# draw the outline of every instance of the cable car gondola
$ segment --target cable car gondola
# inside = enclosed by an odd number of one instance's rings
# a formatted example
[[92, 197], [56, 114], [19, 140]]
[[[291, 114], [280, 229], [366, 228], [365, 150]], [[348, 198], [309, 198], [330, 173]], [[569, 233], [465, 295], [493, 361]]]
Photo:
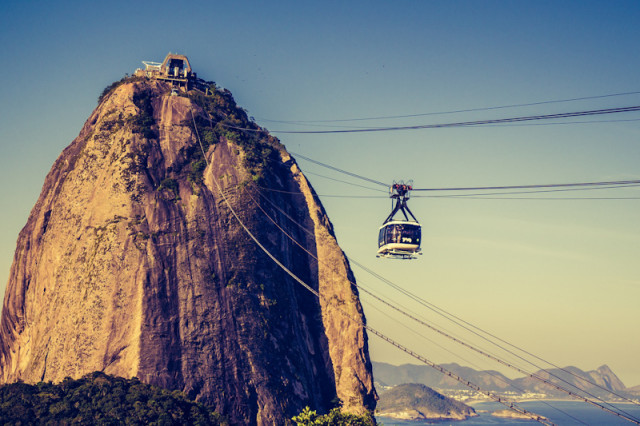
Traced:
[[[390, 197], [396, 201], [392, 211], [383, 223], [379, 230], [377, 257], [381, 257], [401, 259], [415, 259], [417, 254], [422, 254], [420, 250], [421, 234], [421, 226], [408, 207], [406, 202], [409, 198], [409, 191], [413, 189], [411, 184], [405, 184], [402, 182], [392, 184], [390, 191]], [[405, 220], [394, 220], [394, 216], [400, 211], [404, 216]], [[410, 215], [413, 220], [409, 220]]]

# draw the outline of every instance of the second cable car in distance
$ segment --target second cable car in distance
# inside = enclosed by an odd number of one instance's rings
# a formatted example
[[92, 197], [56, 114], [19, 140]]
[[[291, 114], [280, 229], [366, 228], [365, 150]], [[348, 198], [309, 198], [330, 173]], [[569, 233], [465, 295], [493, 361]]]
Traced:
[[[421, 226], [406, 204], [409, 197], [409, 193], [412, 189], [412, 180], [405, 184], [402, 180], [398, 183], [394, 182], [390, 189], [390, 198], [395, 201], [392, 211], [383, 223], [379, 230], [377, 257], [382, 257], [400, 259], [416, 259], [418, 254], [422, 254], [420, 249], [421, 237]], [[395, 220], [394, 217], [398, 212], [402, 213], [405, 220]], [[413, 220], [409, 220], [410, 215]]]

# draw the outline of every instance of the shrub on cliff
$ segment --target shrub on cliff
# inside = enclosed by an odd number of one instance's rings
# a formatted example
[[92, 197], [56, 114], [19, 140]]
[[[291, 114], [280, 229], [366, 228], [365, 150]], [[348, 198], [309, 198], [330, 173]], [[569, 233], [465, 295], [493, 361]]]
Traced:
[[316, 411], [311, 409], [307, 406], [298, 416], [295, 416], [291, 419], [299, 426], [374, 426], [375, 424], [370, 416], [362, 415], [362, 416], [346, 413], [342, 413], [339, 408], [335, 408], [325, 415], [318, 415]]
[[153, 139], [158, 137], [157, 131], [153, 130], [152, 127], [155, 123], [153, 116], [153, 108], [151, 100], [153, 95], [149, 90], [143, 90], [135, 93], [132, 100], [139, 110], [137, 114], [131, 116], [127, 119], [132, 126], [132, 132], [141, 134], [144, 137], [148, 139]]
[[223, 425], [227, 424], [223, 417], [202, 404], [188, 400], [181, 392], [167, 390], [154, 386], [143, 384], [137, 378], [129, 379], [108, 376], [99, 372], [94, 372], [78, 380], [66, 379], [61, 384], [43, 383], [29, 385], [22, 382], [0, 386], [0, 424], [20, 425], [37, 424], [124, 424], [141, 425], [151, 424], [174, 425], [180, 424]]
[[[246, 111], [242, 108], [238, 107], [230, 91], [217, 89], [213, 83], [207, 95], [197, 91], [188, 92], [190, 99], [204, 111], [204, 116], [198, 115], [192, 118], [185, 119], [185, 124], [198, 134], [200, 141], [203, 145], [202, 149], [206, 151], [210, 145], [218, 142], [222, 137], [237, 144], [244, 153], [243, 166], [249, 170], [255, 180], [259, 181], [263, 176], [263, 169], [268, 168], [270, 162], [278, 162], [277, 148], [281, 145], [277, 139], [269, 135], [249, 118]], [[193, 150], [194, 158], [201, 158], [200, 150]]]

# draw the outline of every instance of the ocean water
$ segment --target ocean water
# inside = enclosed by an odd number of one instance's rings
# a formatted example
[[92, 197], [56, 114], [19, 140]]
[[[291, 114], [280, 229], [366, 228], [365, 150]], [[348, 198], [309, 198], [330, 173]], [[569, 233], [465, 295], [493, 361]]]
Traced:
[[[536, 401], [518, 403], [518, 406], [536, 414], [544, 416], [554, 423], [559, 426], [589, 425], [606, 426], [633, 425], [633, 423], [585, 403], [576, 401]], [[438, 422], [431, 422], [431, 424], [460, 426], [493, 425], [508, 425], [541, 424], [533, 420], [520, 420], [500, 418], [492, 416], [491, 412], [505, 409], [502, 404], [491, 402], [485, 402], [472, 405], [480, 416], [471, 418], [465, 421], [452, 422], [448, 421]], [[377, 417], [378, 422], [386, 426], [416, 426], [430, 424], [429, 422], [407, 421], [402, 421], [381, 417]], [[615, 406], [639, 420], [640, 420], [640, 406], [632, 404], [615, 404]]]

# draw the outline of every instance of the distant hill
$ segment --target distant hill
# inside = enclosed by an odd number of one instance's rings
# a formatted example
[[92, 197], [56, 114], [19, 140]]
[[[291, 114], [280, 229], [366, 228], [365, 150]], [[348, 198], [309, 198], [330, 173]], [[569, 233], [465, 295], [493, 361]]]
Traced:
[[[624, 395], [640, 394], [640, 387], [627, 389], [623, 383], [608, 366], [604, 365], [595, 370], [586, 372], [576, 367], [569, 366], [562, 369], [539, 370], [535, 375], [568, 388], [567, 382], [581, 389], [598, 396], [612, 397], [609, 391]], [[376, 382], [383, 386], [393, 386], [404, 383], [421, 383], [432, 388], [452, 390], [466, 389], [465, 386], [433, 369], [427, 366], [408, 364], [396, 366], [387, 363], [373, 362], [374, 375]], [[512, 380], [497, 371], [479, 371], [452, 363], [441, 365], [446, 369], [478, 385], [485, 390], [494, 392], [511, 391], [519, 389], [523, 392], [543, 393], [551, 397], [563, 397], [567, 395], [529, 376]], [[579, 378], [587, 380], [593, 384], [588, 383]]]
[[627, 388], [627, 392], [631, 394], [636, 396], [640, 396], [640, 384], [639, 386], [631, 387], [632, 388]]
[[475, 410], [468, 406], [451, 398], [445, 396], [424, 385], [412, 383], [399, 385], [381, 394], [377, 406], [376, 415], [378, 416], [409, 420], [464, 420], [469, 417], [476, 416]]
[[127, 379], [109, 376], [96, 371], [77, 380], [66, 379], [59, 384], [46, 383], [42, 382], [35, 385], [26, 384], [21, 382], [0, 386], [0, 424], [127, 424], [139, 425], [154, 424], [176, 425], [181, 424], [228, 425], [224, 418], [205, 405], [189, 400], [180, 392], [167, 390], [154, 386], [141, 383], [138, 379]]
[[[421, 383], [430, 387], [442, 389], [468, 389], [464, 385], [432, 368], [425, 365], [405, 364], [397, 366], [387, 363], [373, 362], [374, 379], [382, 385], [393, 386], [405, 383]], [[482, 386], [486, 390], [498, 391], [508, 389], [512, 381], [502, 374], [496, 371], [478, 371], [468, 367], [461, 366], [455, 363], [442, 364], [442, 367], [472, 382]]]
[[[617, 393], [626, 392], [626, 387], [608, 366], [604, 365], [595, 370], [586, 372], [576, 367], [570, 366], [564, 368], [565, 371], [558, 369], [552, 369], [544, 371], [538, 371], [536, 375], [552, 382], [563, 385], [567, 382], [582, 390], [595, 394], [607, 393], [600, 388], [603, 388]], [[526, 390], [554, 395], [562, 395], [563, 393], [530, 377], [525, 377], [514, 380], [515, 385]], [[561, 378], [564, 382], [560, 381], [556, 377]], [[588, 381], [595, 384], [586, 383]]]

